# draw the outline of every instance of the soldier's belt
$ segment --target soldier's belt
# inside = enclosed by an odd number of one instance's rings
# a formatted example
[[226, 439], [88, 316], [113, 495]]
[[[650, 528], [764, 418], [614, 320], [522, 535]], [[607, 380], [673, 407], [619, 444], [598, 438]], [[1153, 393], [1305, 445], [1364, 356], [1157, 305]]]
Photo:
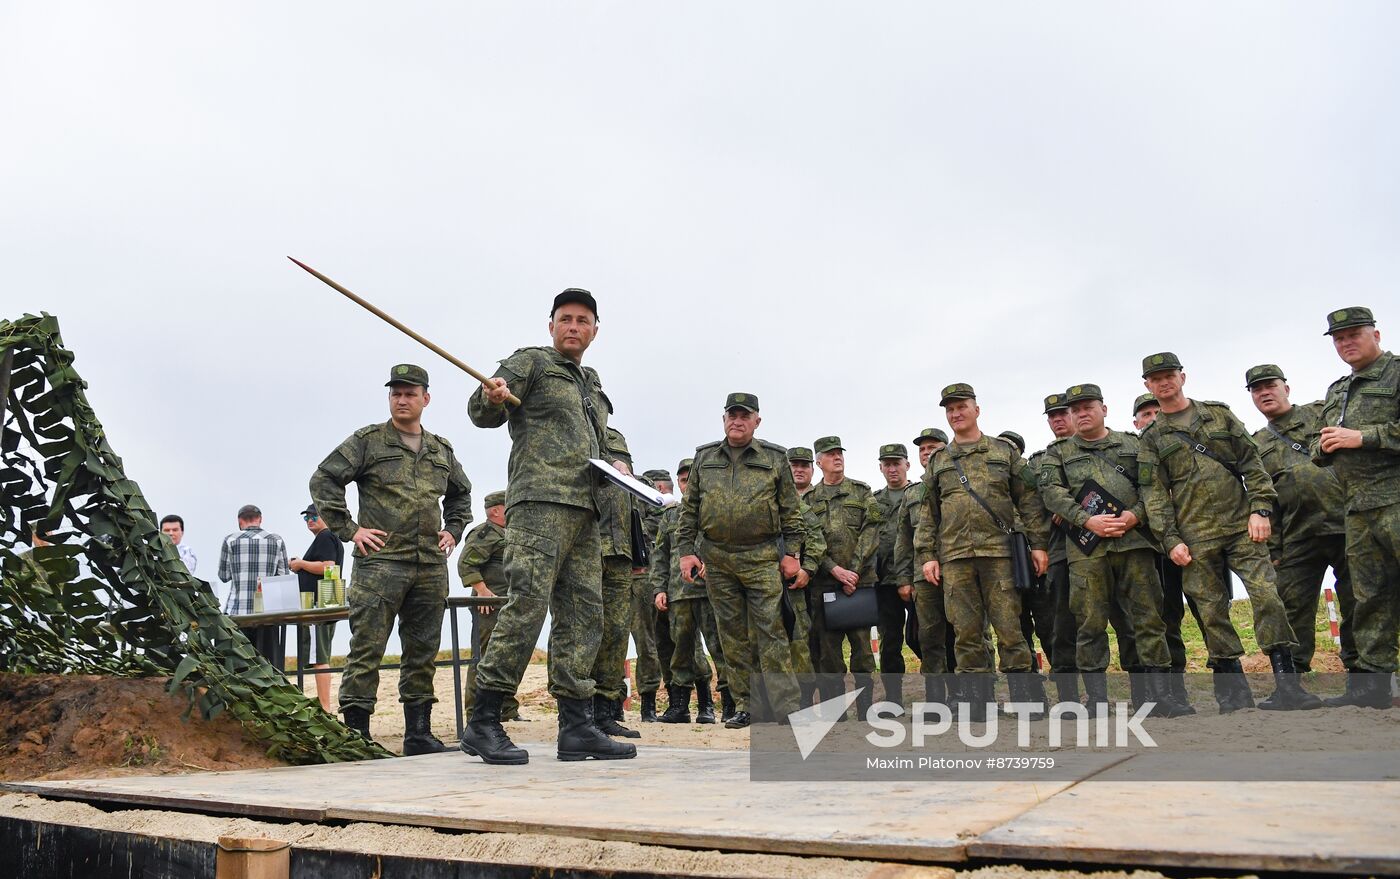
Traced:
[[702, 535], [701, 539], [702, 547], [712, 547], [729, 553], [739, 553], [772, 546], [776, 551], [778, 535], [774, 535], [766, 539], [750, 544], [736, 544], [714, 541]]

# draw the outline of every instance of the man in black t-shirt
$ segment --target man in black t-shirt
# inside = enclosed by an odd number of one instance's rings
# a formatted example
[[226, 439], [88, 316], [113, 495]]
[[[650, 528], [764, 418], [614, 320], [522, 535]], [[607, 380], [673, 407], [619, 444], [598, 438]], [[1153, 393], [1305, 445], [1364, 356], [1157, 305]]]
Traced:
[[[343, 566], [344, 546], [327, 527], [312, 504], [303, 511], [302, 516], [314, 539], [303, 557], [290, 559], [289, 568], [298, 575], [300, 592], [316, 595], [319, 581], [323, 576], [328, 565]], [[320, 671], [329, 667], [335, 622], [316, 626], [314, 666], [317, 670], [315, 676], [318, 698], [324, 710], [331, 712], [331, 679], [328, 671]], [[311, 638], [307, 629], [298, 629], [298, 662], [303, 666], [307, 664]], [[319, 601], [313, 596], [310, 606], [317, 606]], [[303, 606], [308, 606], [304, 599]]]

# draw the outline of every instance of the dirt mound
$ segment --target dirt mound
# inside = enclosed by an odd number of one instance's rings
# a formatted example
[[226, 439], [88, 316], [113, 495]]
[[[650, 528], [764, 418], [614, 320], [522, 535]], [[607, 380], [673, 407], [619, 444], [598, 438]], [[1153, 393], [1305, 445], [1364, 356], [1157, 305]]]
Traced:
[[0, 673], [0, 780], [49, 779], [135, 774], [162, 774], [279, 766], [281, 762], [266, 756], [264, 747], [245, 735], [239, 723], [226, 715], [205, 722], [195, 712], [187, 721], [181, 718], [187, 703], [183, 696], [166, 693], [167, 678], [130, 679], [101, 676], [28, 675]]

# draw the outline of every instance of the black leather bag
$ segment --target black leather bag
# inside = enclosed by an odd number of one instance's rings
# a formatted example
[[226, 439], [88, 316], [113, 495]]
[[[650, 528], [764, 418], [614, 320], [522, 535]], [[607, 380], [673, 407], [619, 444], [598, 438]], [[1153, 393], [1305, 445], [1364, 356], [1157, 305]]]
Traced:
[[840, 589], [822, 594], [825, 628], [830, 631], [848, 631], [871, 628], [878, 623], [879, 616], [876, 589], [872, 587], [856, 588], [852, 595], [847, 595]]

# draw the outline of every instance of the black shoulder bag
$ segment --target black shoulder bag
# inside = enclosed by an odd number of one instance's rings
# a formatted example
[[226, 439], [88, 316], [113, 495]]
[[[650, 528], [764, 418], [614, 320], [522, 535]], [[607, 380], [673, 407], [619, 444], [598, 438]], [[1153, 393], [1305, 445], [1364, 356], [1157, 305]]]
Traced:
[[1006, 546], [1010, 556], [1013, 573], [1013, 586], [1019, 592], [1031, 592], [1037, 587], [1037, 580], [1030, 554], [1030, 547], [1027, 537], [1004, 522], [972, 487], [956, 457], [950, 456], [960, 482], [969, 495], [988, 513], [996, 527], [1006, 535]]

